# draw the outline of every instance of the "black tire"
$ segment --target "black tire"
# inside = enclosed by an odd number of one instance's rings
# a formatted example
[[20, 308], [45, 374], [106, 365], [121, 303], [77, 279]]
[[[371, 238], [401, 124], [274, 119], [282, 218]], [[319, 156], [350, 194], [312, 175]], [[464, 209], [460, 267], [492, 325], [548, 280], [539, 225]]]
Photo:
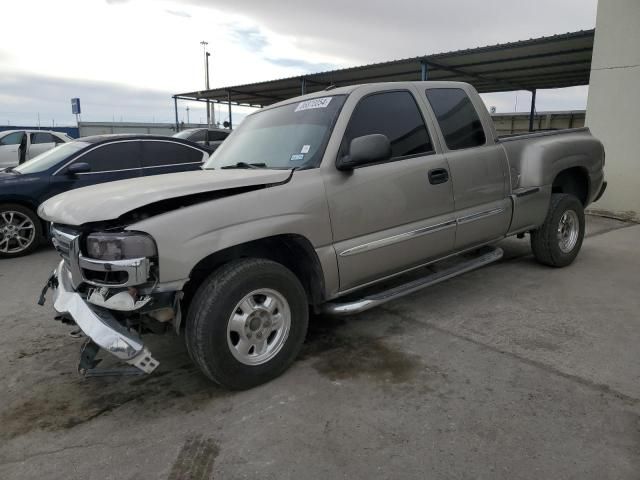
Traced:
[[[39, 218], [35, 212], [29, 208], [16, 204], [0, 204], [0, 258], [13, 258], [30, 254], [39, 247], [42, 240], [42, 224]], [[10, 214], [12, 212], [22, 215], [30, 220], [33, 226], [33, 237], [28, 245], [23, 249], [16, 251], [11, 247], [16, 245], [17, 240], [13, 239], [8, 239], [8, 233], [3, 233], [3, 227], [7, 226], [4, 218]], [[26, 230], [20, 232], [25, 235]]]
[[[308, 306], [305, 291], [297, 277], [281, 264], [266, 259], [239, 259], [224, 265], [205, 279], [196, 292], [189, 308], [185, 330], [187, 348], [192, 359], [207, 377], [226, 388], [237, 390], [247, 389], [265, 383], [283, 373], [293, 362], [299, 353], [306, 335], [308, 324]], [[251, 293], [261, 289], [269, 289], [277, 292], [287, 301], [290, 313], [290, 323], [287, 336], [283, 336], [283, 343], [275, 355], [264, 363], [256, 365], [248, 365], [238, 360], [232, 351], [229, 342], [230, 334], [228, 330], [231, 320], [231, 316], [241, 300]]]
[[[583, 205], [575, 196], [567, 194], [552, 194], [548, 213], [543, 225], [537, 230], [531, 232], [531, 246], [536, 260], [545, 265], [556, 267], [565, 267], [574, 261], [580, 250], [583, 241], [585, 230], [585, 222]], [[578, 221], [578, 227], [577, 238], [572, 248], [568, 251], [562, 251], [558, 231], [564, 214], [574, 212]]]

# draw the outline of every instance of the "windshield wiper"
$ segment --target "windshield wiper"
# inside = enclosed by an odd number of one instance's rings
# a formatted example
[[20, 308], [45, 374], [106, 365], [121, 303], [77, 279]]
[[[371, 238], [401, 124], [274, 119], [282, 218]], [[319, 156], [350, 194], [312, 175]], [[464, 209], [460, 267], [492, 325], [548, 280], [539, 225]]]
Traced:
[[222, 166], [221, 169], [232, 169], [236, 168], [253, 169], [265, 168], [268, 166], [264, 163], [256, 163], [238, 162], [238, 163], [231, 165]]

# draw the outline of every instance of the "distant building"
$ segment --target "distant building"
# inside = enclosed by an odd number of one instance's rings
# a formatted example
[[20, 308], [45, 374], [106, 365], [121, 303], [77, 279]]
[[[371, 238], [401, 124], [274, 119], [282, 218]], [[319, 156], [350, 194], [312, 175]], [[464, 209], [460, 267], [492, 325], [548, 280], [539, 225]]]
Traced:
[[[79, 136], [81, 137], [94, 135], [109, 134], [134, 133], [141, 133], [170, 136], [176, 133], [176, 128], [174, 123], [152, 123], [130, 122], [79, 122]], [[187, 124], [181, 123], [180, 130], [191, 128], [206, 128], [206, 124]]]

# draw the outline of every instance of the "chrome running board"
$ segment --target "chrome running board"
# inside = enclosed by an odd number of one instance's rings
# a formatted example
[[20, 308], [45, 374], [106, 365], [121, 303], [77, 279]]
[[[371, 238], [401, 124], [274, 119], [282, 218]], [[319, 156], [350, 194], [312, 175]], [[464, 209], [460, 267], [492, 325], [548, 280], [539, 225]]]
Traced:
[[[349, 300], [341, 299], [323, 304], [322, 309], [323, 313], [334, 315], [350, 315], [359, 313], [433, 285], [489, 264], [501, 259], [503, 255], [503, 249], [495, 247], [486, 247], [480, 250], [480, 254], [471, 258], [437, 270], [425, 276], [358, 298]], [[438, 262], [431, 267], [438, 269]], [[366, 289], [371, 292], [371, 287]], [[353, 298], [353, 294], [347, 297]]]

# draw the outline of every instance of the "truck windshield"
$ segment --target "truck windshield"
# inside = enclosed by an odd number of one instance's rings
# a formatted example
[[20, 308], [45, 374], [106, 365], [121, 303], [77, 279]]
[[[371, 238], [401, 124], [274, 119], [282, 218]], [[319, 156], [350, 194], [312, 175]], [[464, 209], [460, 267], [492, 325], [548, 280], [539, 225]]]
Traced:
[[205, 165], [204, 169], [239, 168], [259, 168], [282, 169], [315, 167], [319, 165], [335, 122], [345, 100], [346, 95], [335, 95], [297, 102], [258, 112], [247, 117], [242, 123], [220, 146]]

